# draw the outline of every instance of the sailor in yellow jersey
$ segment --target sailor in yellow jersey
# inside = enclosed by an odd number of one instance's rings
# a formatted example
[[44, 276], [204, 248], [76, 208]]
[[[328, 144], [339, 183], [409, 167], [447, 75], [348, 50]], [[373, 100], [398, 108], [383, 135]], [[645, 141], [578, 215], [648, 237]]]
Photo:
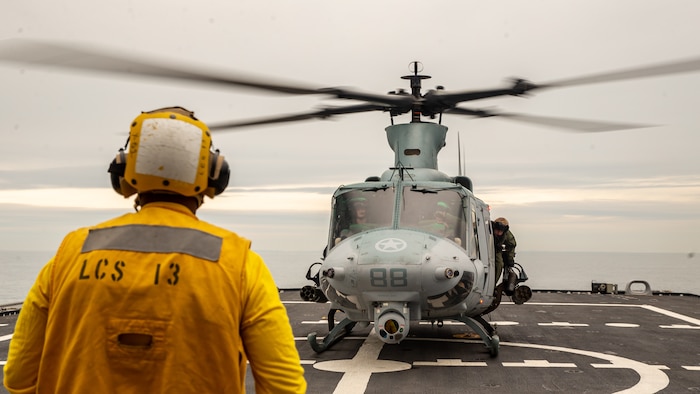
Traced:
[[184, 108], [172, 107], [141, 114], [132, 124], [126, 151], [121, 150], [110, 166], [113, 188], [126, 198], [136, 193], [137, 213], [129, 213], [93, 227], [79, 229], [67, 235], [55, 255], [40, 272], [24, 303], [17, 321], [4, 371], [4, 385], [12, 393], [244, 393], [247, 362], [251, 366], [257, 393], [302, 393], [307, 389], [289, 321], [270, 273], [259, 255], [250, 250], [250, 242], [229, 231], [199, 220], [195, 214], [206, 195], [212, 198], [227, 187], [229, 175], [228, 164], [218, 152], [211, 150], [211, 138], [207, 127]]

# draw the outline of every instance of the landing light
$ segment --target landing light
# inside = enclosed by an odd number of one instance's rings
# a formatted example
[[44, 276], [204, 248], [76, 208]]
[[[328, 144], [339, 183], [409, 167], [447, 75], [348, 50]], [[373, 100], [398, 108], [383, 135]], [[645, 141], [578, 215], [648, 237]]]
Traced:
[[435, 269], [435, 276], [437, 280], [451, 279], [459, 275], [459, 271], [457, 271], [451, 268], [447, 267], [439, 267]]
[[340, 281], [344, 280], [344, 271], [345, 271], [343, 267], [332, 267], [325, 270], [322, 273], [322, 275], [330, 279], [334, 279]]

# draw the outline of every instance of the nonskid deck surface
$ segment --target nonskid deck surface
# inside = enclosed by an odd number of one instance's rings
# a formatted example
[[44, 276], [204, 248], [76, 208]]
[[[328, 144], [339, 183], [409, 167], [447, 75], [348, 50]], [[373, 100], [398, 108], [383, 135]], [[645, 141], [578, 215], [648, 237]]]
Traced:
[[[634, 393], [670, 393], [700, 391], [700, 296], [632, 296], [605, 294], [554, 292], [535, 292], [531, 301], [522, 306], [505, 302], [487, 318], [496, 328], [501, 341], [499, 356], [492, 358], [484, 344], [461, 322], [445, 321], [443, 326], [412, 322], [408, 339], [397, 345], [383, 344], [373, 332], [373, 327], [357, 328], [347, 337], [324, 353], [316, 354], [305, 339], [310, 332], [317, 332], [320, 340], [328, 331], [327, 320], [328, 304], [301, 302], [297, 291], [290, 290], [280, 293], [289, 315], [306, 375], [309, 393], [382, 393], [399, 391], [405, 393], [447, 393], [455, 392], [488, 393], [536, 392], [599, 393], [629, 392]], [[0, 316], [0, 363], [6, 360], [9, 341], [17, 315]], [[249, 370], [248, 392], [254, 392], [252, 378]], [[343, 319], [342, 313], [337, 313], [336, 320]]]
[[[629, 390], [634, 393], [685, 392], [700, 389], [700, 296], [633, 296], [583, 293], [535, 292], [531, 301], [521, 306], [505, 302], [486, 319], [496, 326], [501, 343], [499, 355], [493, 359], [481, 340], [463, 323], [448, 321], [440, 328], [429, 323], [412, 322], [408, 338], [396, 346], [382, 343], [373, 332], [373, 326], [353, 330], [352, 334], [324, 353], [316, 354], [307, 343], [306, 336], [315, 330], [321, 339], [328, 331], [326, 317], [328, 305], [299, 302], [297, 292], [289, 291], [281, 294], [292, 323], [302, 361], [304, 365], [310, 393], [383, 393], [390, 392], [417, 393], [503, 393], [522, 392], [611, 393]], [[335, 320], [345, 317], [339, 313]]]

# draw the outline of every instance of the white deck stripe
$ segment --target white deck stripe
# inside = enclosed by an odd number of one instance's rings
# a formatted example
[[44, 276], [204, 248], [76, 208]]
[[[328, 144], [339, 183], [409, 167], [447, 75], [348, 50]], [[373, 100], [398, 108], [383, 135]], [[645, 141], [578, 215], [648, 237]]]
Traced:
[[365, 393], [372, 373], [394, 372], [411, 369], [411, 364], [396, 361], [386, 360], [379, 360], [379, 356], [384, 344], [376, 334], [374, 330], [372, 330], [354, 357], [349, 360], [336, 360], [314, 363], [314, 368], [321, 370], [335, 372], [339, 372], [344, 373], [334, 392], [336, 394], [342, 394]]
[[689, 323], [694, 324], [700, 326], [700, 319], [697, 319], [687, 316], [674, 312], [663, 309], [655, 306], [647, 305], [641, 305], [642, 308], [655, 312], [674, 318], [685, 321]]
[[485, 362], [466, 362], [459, 359], [438, 359], [434, 362], [430, 361], [417, 361], [412, 364], [415, 366], [441, 366], [454, 367], [452, 366], [461, 367], [486, 367], [489, 365]]
[[551, 363], [546, 360], [523, 360], [523, 362], [504, 362], [501, 364], [505, 367], [526, 367], [549, 368], [577, 368], [577, 365], [573, 363]]

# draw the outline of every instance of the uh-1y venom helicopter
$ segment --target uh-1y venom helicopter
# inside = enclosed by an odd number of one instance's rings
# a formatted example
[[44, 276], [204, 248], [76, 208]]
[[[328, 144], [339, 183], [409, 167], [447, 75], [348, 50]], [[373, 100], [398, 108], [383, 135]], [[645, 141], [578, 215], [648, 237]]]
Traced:
[[[147, 62], [97, 51], [43, 42], [12, 40], [0, 43], [0, 61], [5, 61], [170, 78], [271, 91], [284, 94], [321, 95], [364, 102], [348, 106], [328, 106], [312, 112], [253, 120], [210, 124], [212, 130], [313, 119], [321, 119], [336, 115], [373, 111], [389, 112], [392, 123], [386, 130], [388, 141], [395, 154], [395, 164], [378, 177], [369, 177], [364, 182], [339, 187], [333, 195], [330, 226], [323, 262], [311, 264], [305, 276], [316, 284], [301, 289], [301, 296], [308, 301], [330, 302], [328, 334], [320, 344], [313, 332], [308, 338], [313, 350], [322, 352], [344, 337], [357, 323], [372, 324], [380, 339], [387, 343], [397, 343], [407, 337], [411, 322], [424, 320], [441, 323], [445, 320], [459, 320], [477, 332], [493, 357], [499, 353], [499, 337], [483, 316], [499, 306], [502, 291], [507, 291], [516, 303], [526, 302], [531, 296], [530, 288], [521, 284], [528, 278], [521, 266], [506, 267], [501, 284], [496, 283], [494, 240], [488, 205], [475, 196], [470, 179], [462, 174], [452, 177], [438, 170], [436, 155], [445, 144], [447, 128], [441, 124], [443, 113], [478, 117], [498, 117], [584, 131], [605, 131], [643, 127], [639, 125], [552, 118], [457, 107], [458, 103], [506, 95], [521, 96], [536, 90], [700, 70], [699, 59], [568, 79], [546, 84], [536, 84], [517, 78], [510, 87], [489, 90], [448, 92], [441, 87], [422, 93], [422, 81], [431, 77], [419, 74], [419, 62], [412, 63], [412, 74], [401, 77], [410, 81], [411, 92], [400, 90], [380, 95], [343, 88], [314, 88]], [[408, 113], [412, 116], [410, 123], [393, 125], [394, 117]], [[339, 309], [348, 316], [336, 326], [334, 317]], [[355, 208], [363, 208], [365, 213], [355, 214]]]

